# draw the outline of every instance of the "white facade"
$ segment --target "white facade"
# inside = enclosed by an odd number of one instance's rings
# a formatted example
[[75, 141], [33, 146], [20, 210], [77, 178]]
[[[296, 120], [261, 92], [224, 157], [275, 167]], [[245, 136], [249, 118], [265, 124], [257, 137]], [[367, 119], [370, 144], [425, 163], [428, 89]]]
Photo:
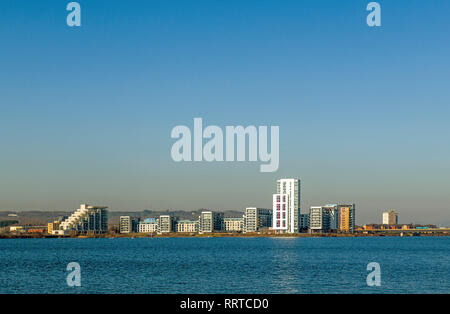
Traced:
[[198, 221], [185, 220], [181, 220], [177, 222], [177, 232], [184, 233], [191, 233], [198, 232], [198, 230], [199, 226]]
[[244, 223], [244, 218], [224, 218], [224, 227], [225, 231], [234, 232], [239, 232], [243, 231]]
[[104, 233], [108, 231], [108, 220], [107, 207], [103, 206], [92, 206], [85, 204], [81, 204], [79, 208], [60, 224], [59, 229], [66, 231], [71, 230], [75, 230], [79, 232], [85, 232]]
[[121, 234], [128, 233], [132, 232], [132, 226], [131, 217], [129, 216], [120, 216], [119, 223], [119, 231]]
[[140, 222], [138, 226], [139, 232], [140, 233], [154, 233], [158, 232], [159, 228], [158, 229], [159, 225], [157, 221], [153, 222]]
[[297, 179], [281, 179], [277, 181], [277, 193], [273, 195], [273, 219], [272, 228], [276, 231], [282, 233], [298, 233], [300, 230], [301, 221], [300, 214], [300, 204], [301, 200], [300, 196], [301, 188], [301, 181]]
[[383, 212], [382, 220], [384, 225], [394, 225], [398, 224], [398, 215], [395, 211], [391, 210], [387, 212]]

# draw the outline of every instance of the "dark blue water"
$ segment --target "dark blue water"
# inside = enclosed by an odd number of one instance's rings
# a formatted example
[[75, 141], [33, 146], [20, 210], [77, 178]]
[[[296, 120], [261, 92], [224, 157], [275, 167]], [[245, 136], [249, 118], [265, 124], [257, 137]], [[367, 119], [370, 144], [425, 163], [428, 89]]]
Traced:
[[[0, 239], [0, 293], [450, 293], [450, 237], [425, 237], [387, 238], [200, 238], [116, 239]], [[81, 265], [81, 287], [68, 287], [66, 281], [66, 265], [72, 261]], [[366, 268], [369, 262], [378, 262], [381, 267], [381, 287], [369, 287], [365, 281], [369, 272]]]

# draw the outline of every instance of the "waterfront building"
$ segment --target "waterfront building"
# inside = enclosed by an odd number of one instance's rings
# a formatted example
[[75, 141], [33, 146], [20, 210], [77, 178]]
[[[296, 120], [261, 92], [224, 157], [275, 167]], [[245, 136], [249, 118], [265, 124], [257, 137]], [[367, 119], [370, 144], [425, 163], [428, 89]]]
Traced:
[[355, 228], [355, 223], [356, 213], [355, 204], [350, 204], [352, 205], [338, 205], [339, 217], [339, 231], [344, 232], [354, 232]]
[[244, 220], [244, 224], [243, 231], [247, 233], [250, 232], [257, 232], [264, 228], [268, 228], [272, 226], [272, 214], [271, 210], [253, 207], [247, 207], [245, 211], [243, 218]]
[[241, 232], [243, 231], [244, 223], [244, 218], [224, 218], [224, 227], [225, 231], [234, 232]]
[[85, 204], [81, 204], [80, 208], [78, 209], [60, 224], [59, 229], [64, 231], [66, 233], [73, 231], [84, 234], [91, 233], [95, 234], [106, 233], [108, 230], [108, 214], [107, 207], [103, 206], [92, 206]]
[[398, 225], [398, 214], [393, 210], [391, 210], [387, 212], [383, 212], [382, 221], [383, 225]]
[[309, 230], [310, 222], [310, 215], [308, 214], [300, 214], [300, 228], [302, 231]]
[[159, 220], [159, 228], [158, 232], [161, 233], [168, 233], [175, 232], [176, 228], [175, 229], [176, 220], [175, 218], [169, 215], [160, 215]]
[[159, 230], [159, 219], [153, 218], [147, 218], [138, 223], [138, 232], [141, 233], [157, 233]]
[[333, 232], [337, 232], [338, 229], [339, 231], [339, 214], [338, 205], [336, 204], [328, 204], [322, 207], [324, 208], [328, 211], [330, 223], [329, 229]]
[[199, 217], [199, 232], [202, 233], [209, 233], [217, 231], [222, 231], [224, 228], [224, 214], [220, 212], [204, 211], [202, 211], [200, 216]]
[[281, 179], [277, 181], [277, 193], [273, 195], [273, 219], [272, 228], [278, 233], [298, 233], [300, 229], [301, 220], [300, 215], [300, 206], [301, 200], [300, 196], [301, 192], [301, 181], [298, 179]]
[[129, 216], [120, 216], [119, 223], [119, 232], [124, 234], [137, 232], [139, 231], [139, 227], [138, 227], [140, 219], [138, 218], [133, 218]]
[[320, 206], [314, 206], [310, 207], [310, 226], [309, 228], [311, 233], [325, 233], [329, 232], [330, 226], [330, 220], [329, 211], [327, 208]]
[[199, 225], [198, 221], [188, 220], [181, 220], [177, 222], [177, 232], [186, 233], [191, 233], [198, 232], [199, 228]]
[[53, 232], [53, 230], [58, 230], [61, 223], [61, 221], [55, 220], [55, 221], [48, 223], [47, 228], [47, 232], [48, 234], [52, 234]]

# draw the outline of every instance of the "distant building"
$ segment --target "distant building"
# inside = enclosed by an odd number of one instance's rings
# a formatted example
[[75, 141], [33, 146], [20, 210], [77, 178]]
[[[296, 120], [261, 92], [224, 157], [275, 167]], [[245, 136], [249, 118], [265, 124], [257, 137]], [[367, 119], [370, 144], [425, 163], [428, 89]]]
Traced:
[[278, 233], [298, 233], [300, 230], [300, 205], [301, 201], [300, 197], [301, 187], [301, 182], [297, 179], [281, 179], [277, 181], [277, 193], [273, 195], [273, 219], [272, 228]]
[[342, 232], [354, 232], [355, 228], [355, 223], [356, 213], [355, 204], [350, 204], [352, 205], [338, 205], [339, 215], [339, 231]]
[[391, 210], [387, 212], [383, 212], [382, 219], [384, 225], [398, 225], [398, 214], [393, 210]]
[[330, 223], [330, 231], [334, 231], [335, 233], [338, 229], [339, 231], [339, 214], [338, 205], [336, 204], [328, 204], [322, 207], [324, 208], [328, 211]]
[[146, 218], [148, 219], [144, 219], [144, 221], [140, 221], [138, 225], [138, 232], [141, 233], [158, 233], [159, 229], [159, 220], [155, 218]]
[[264, 228], [268, 228], [272, 226], [272, 214], [271, 210], [267, 209], [257, 208], [253, 207], [249, 207], [245, 209], [245, 212], [243, 217], [244, 223], [243, 231], [247, 233], [252, 232], [257, 232]]
[[101, 206], [90, 206], [86, 204], [81, 204], [80, 208], [78, 209], [71, 215], [60, 224], [59, 229], [66, 232], [73, 231], [84, 234], [89, 233], [97, 234], [104, 233], [108, 232], [108, 214], [107, 207]]
[[173, 217], [169, 215], [161, 215], [159, 218], [159, 228], [158, 232], [161, 233], [170, 233], [175, 232], [176, 229], [175, 228], [176, 219]]
[[310, 222], [310, 215], [308, 214], [300, 214], [300, 227], [302, 231], [305, 231], [309, 230]]
[[199, 232], [202, 233], [209, 233], [217, 231], [222, 231], [224, 228], [224, 214], [219, 212], [205, 211], [203, 211], [200, 216], [199, 219]]
[[47, 228], [47, 232], [48, 234], [52, 234], [54, 230], [58, 230], [61, 223], [61, 221], [56, 220], [50, 223], [48, 223]]
[[140, 219], [138, 218], [133, 218], [129, 216], [120, 216], [119, 223], [119, 232], [125, 234], [130, 233], [134, 233], [139, 231], [139, 223]]
[[329, 210], [325, 207], [319, 206], [312, 206], [311, 208], [310, 206], [309, 224], [309, 228], [311, 233], [319, 232], [320, 233], [325, 233], [329, 232], [330, 226], [330, 214]]
[[242, 232], [244, 227], [244, 218], [224, 218], [224, 227], [225, 231], [234, 232]]
[[198, 232], [199, 228], [199, 225], [198, 221], [188, 220], [181, 220], [177, 222], [177, 232], [184, 233], [193, 233]]

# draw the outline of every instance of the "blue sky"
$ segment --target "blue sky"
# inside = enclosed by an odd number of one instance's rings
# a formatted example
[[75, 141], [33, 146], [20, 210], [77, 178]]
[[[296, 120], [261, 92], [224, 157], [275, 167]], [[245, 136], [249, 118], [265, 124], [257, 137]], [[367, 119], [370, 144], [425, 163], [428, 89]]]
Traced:
[[[40, 1], [2, 0], [0, 4], [0, 148], [0, 210], [73, 209], [81, 202], [106, 205], [116, 210], [167, 209], [242, 209], [247, 206], [270, 207], [277, 177], [296, 177], [302, 180], [302, 211], [306, 213], [308, 206], [341, 201], [356, 202], [358, 211], [358, 223], [380, 222], [382, 210], [393, 208], [400, 212], [400, 223], [449, 221], [450, 187], [449, 137], [450, 91], [448, 87], [450, 44], [448, 40], [450, 2], [446, 0], [425, 1], [411, 0], [379, 1], [382, 8], [382, 28], [369, 28], [366, 23], [368, 1], [265, 1], [79, 1], [82, 11], [82, 27], [73, 29], [66, 25], [66, 1]], [[175, 163], [170, 159], [171, 129], [177, 125], [192, 125], [194, 117], [202, 117], [205, 125], [280, 125], [280, 169], [274, 173], [259, 173], [259, 163]]]

